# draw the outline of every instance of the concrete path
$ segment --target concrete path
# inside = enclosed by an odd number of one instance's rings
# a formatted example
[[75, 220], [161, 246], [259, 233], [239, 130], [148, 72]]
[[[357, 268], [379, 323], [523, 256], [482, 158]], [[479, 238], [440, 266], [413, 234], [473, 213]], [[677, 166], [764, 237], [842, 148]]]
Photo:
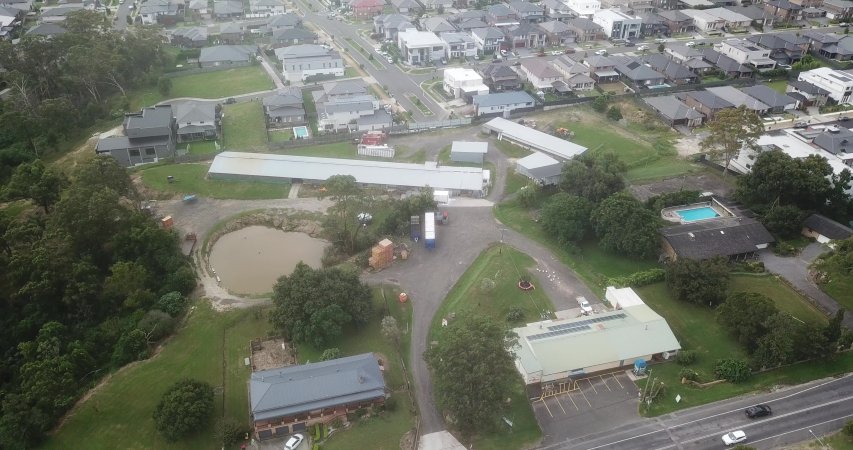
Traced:
[[[791, 257], [782, 257], [775, 255], [769, 248], [759, 253], [760, 258], [768, 271], [783, 277], [791, 283], [795, 288], [808, 297], [825, 313], [831, 316], [835, 314], [841, 307], [833, 298], [821, 290], [811, 279], [808, 274], [808, 268], [818, 256], [830, 249], [825, 245], [814, 242], [805, 247], [799, 255]], [[844, 321], [844, 325], [849, 329], [853, 329], [853, 313], [846, 311]]]
[[266, 55], [262, 53], [261, 57], [260, 62], [263, 68], [267, 74], [274, 83], [277, 89], [284, 89], [285, 85], [282, 80], [275, 68], [269, 62]]
[[290, 190], [288, 194], [288, 199], [290, 200], [294, 199], [298, 199], [298, 194], [300, 189], [302, 185], [302, 183], [298, 182], [292, 182]]

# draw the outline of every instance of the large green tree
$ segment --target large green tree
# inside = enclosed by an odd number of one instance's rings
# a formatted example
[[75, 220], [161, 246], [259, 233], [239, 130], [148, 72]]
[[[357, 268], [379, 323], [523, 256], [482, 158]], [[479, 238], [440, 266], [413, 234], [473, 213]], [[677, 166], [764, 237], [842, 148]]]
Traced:
[[546, 232], [557, 238], [561, 245], [571, 245], [584, 239], [590, 231], [590, 216], [593, 206], [588, 200], [574, 195], [560, 192], [552, 196], [543, 207], [540, 216], [540, 221]]
[[214, 411], [214, 391], [212, 386], [204, 382], [191, 379], [183, 379], [173, 385], [164, 393], [153, 414], [156, 428], [168, 441], [175, 441], [191, 433], [206, 424], [212, 416]]
[[31, 163], [26, 163], [19, 166], [11, 178], [6, 188], [8, 197], [12, 199], [30, 199], [43, 208], [45, 212], [49, 213], [52, 206], [58, 201], [62, 191], [68, 182], [64, 174], [52, 168], [46, 167], [41, 160], [36, 160]]
[[596, 203], [625, 188], [624, 177], [628, 167], [613, 153], [599, 153], [587, 152], [563, 165], [560, 186], [561, 190], [570, 194], [581, 197], [591, 202]]
[[366, 211], [368, 206], [365, 194], [352, 175], [336, 175], [329, 178], [324, 184], [322, 194], [323, 199], [327, 197], [335, 203], [328, 210], [328, 214], [323, 226], [332, 233], [334, 244], [347, 253], [355, 253], [358, 249], [357, 242], [359, 234], [363, 228], [358, 219], [358, 214]]
[[271, 313], [271, 323], [282, 330], [292, 339], [297, 342], [308, 342], [321, 349], [341, 336], [345, 326], [349, 324], [361, 325], [368, 321], [372, 307], [372, 298], [370, 288], [360, 281], [357, 273], [337, 268], [323, 269], [314, 269], [300, 262], [291, 275], [280, 277], [273, 289], [273, 301], [276, 307]]
[[711, 306], [719, 304], [725, 299], [729, 280], [729, 269], [725, 260], [720, 257], [706, 260], [695, 260], [681, 258], [669, 264], [666, 269], [666, 284], [675, 295], [677, 299], [700, 305], [707, 304]]
[[508, 406], [505, 401], [509, 396], [518, 376], [509, 350], [515, 343], [515, 336], [507, 332], [504, 326], [485, 316], [477, 314], [458, 318], [441, 331], [437, 344], [429, 349], [424, 356], [432, 372], [437, 404], [450, 414], [461, 431], [471, 433], [488, 431], [497, 425]]
[[716, 310], [717, 322], [731, 334], [743, 346], [750, 352], [755, 351], [759, 339], [768, 332], [765, 325], [767, 318], [779, 312], [772, 300], [764, 295], [757, 293], [746, 293], [742, 292], [730, 295]]
[[596, 235], [599, 239], [599, 245], [606, 250], [628, 256], [646, 258], [654, 257], [658, 248], [658, 230], [660, 223], [659, 216], [648, 209], [641, 203], [627, 193], [617, 193], [602, 201], [593, 211], [591, 217], [591, 223]]
[[700, 147], [709, 154], [712, 159], [718, 160], [723, 159], [724, 165], [724, 175], [727, 173], [731, 160], [737, 157], [742, 149], [755, 149], [758, 138], [764, 133], [764, 126], [760, 117], [753, 111], [743, 106], [736, 108], [725, 109], [717, 113], [712, 121], [708, 125], [709, 135], [700, 143]]

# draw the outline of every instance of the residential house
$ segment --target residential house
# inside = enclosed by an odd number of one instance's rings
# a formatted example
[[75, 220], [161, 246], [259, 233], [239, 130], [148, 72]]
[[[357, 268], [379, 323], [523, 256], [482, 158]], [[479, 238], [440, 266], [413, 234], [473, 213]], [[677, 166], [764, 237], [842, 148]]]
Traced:
[[802, 6], [798, 5], [787, 0], [768, 0], [763, 3], [765, 13], [777, 22], [787, 23], [791, 23], [802, 20], [803, 18]]
[[728, 8], [718, 7], [705, 10], [703, 11], [721, 19], [724, 23], [723, 28], [725, 31], [730, 33], [742, 31], [746, 31], [750, 26], [753, 20], [753, 19], [745, 15], [739, 13]]
[[589, 91], [595, 89], [595, 81], [589, 75], [582, 73], [577, 73], [563, 79], [554, 83], [555, 90], [559, 93], [563, 93], [581, 91]]
[[806, 8], [820, 8], [823, 4], [823, 0], [791, 0], [791, 2], [801, 6], [805, 9]]
[[675, 44], [665, 47], [665, 53], [667, 56], [685, 66], [695, 73], [702, 75], [714, 69], [713, 65], [704, 60], [702, 52], [692, 47], [680, 44]]
[[718, 31], [724, 28], [726, 24], [725, 20], [713, 14], [709, 14], [706, 10], [694, 9], [685, 9], [680, 12], [692, 18], [694, 27], [697, 31], [706, 33]]
[[239, 0], [214, 0], [213, 14], [216, 19], [219, 20], [242, 17], [244, 16], [243, 2]]
[[704, 118], [704, 115], [690, 107], [673, 95], [653, 97], [646, 97], [642, 100], [650, 107], [665, 121], [671, 126], [686, 126], [691, 128], [701, 126]]
[[643, 62], [656, 71], [663, 74], [668, 82], [675, 85], [682, 85], [696, 83], [700, 81], [698, 75], [687, 67], [659, 53], [657, 54], [651, 54], [647, 55], [643, 58]]
[[354, 18], [366, 19], [383, 13], [385, 5], [385, 0], [353, 0], [350, 4]]
[[652, 12], [646, 12], [638, 14], [642, 22], [641, 29], [641, 37], [650, 37], [670, 34], [670, 30], [663, 20], [658, 17], [656, 13]]
[[545, 20], [565, 22], [574, 17], [571, 10], [567, 4], [560, 0], [545, 0], [540, 3], [545, 9]]
[[275, 95], [269, 96], [263, 98], [263, 106], [266, 124], [268, 128], [292, 127], [292, 126], [305, 124], [307, 119], [304, 107], [302, 92], [297, 88], [289, 88], [278, 91]]
[[435, 10], [445, 10], [453, 6], [453, 0], [420, 0], [426, 10], [432, 11]]
[[461, 32], [444, 32], [439, 35], [439, 37], [445, 44], [446, 54], [447, 58], [470, 58], [477, 55], [477, 46], [474, 39], [471, 35]]
[[752, 258], [759, 250], [767, 248], [774, 240], [772, 236], [761, 223], [751, 217], [720, 217], [715, 219], [708, 219], [661, 229], [663, 255], [670, 260], [685, 259], [702, 260], [717, 257], [724, 257], [737, 260]]
[[493, 27], [489, 27], [485, 28], [472, 29], [471, 34], [481, 54], [489, 54], [494, 53], [499, 50], [501, 45], [504, 41], [505, 37], [504, 33], [500, 29]]
[[776, 61], [780, 64], [792, 64], [798, 61], [805, 55], [809, 48], [809, 40], [805, 38], [789, 32], [781, 33], [754, 35], [747, 38], [747, 40], [759, 46], [771, 50], [770, 58]]
[[811, 141], [813, 145], [824, 150], [829, 153], [837, 157], [849, 165], [853, 160], [853, 131], [836, 125], [828, 127]]
[[812, 214], [803, 221], [803, 227], [802, 234], [807, 237], [814, 239], [819, 243], [827, 244], [834, 249], [834, 241], [839, 241], [849, 239], [853, 234], [853, 229], [819, 214]]
[[202, 48], [208, 44], [208, 31], [207, 27], [198, 26], [200, 27], [176, 28], [170, 34], [170, 41], [173, 45], [185, 48]]
[[590, 68], [590, 76], [599, 83], [607, 83], [619, 80], [620, 73], [616, 71], [616, 67], [634, 61], [631, 57], [617, 55], [605, 56], [592, 55], [583, 59], [583, 63]]
[[237, 44], [243, 41], [244, 32], [240, 23], [234, 22], [230, 22], [219, 25], [218, 43], [227, 44]]
[[537, 23], [542, 22], [545, 18], [545, 7], [540, 3], [533, 3], [523, 0], [510, 0], [508, 4], [510, 9], [515, 13], [520, 22]]
[[804, 81], [794, 80], [796, 81], [789, 81], [786, 87], [786, 94], [791, 97], [797, 99], [802, 107], [817, 106], [815, 107], [825, 106], [829, 97], [829, 91], [820, 87]]
[[609, 0], [604, 3], [610, 6], [611, 9], [618, 9], [628, 14], [641, 16], [642, 15], [652, 13], [655, 9], [654, 0]]
[[456, 27], [451, 24], [446, 18], [437, 16], [433, 16], [421, 20], [421, 24], [424, 31], [429, 31], [434, 33], [438, 35], [445, 32], [453, 32], [457, 31]]
[[369, 91], [363, 80], [358, 79], [337, 82], [325, 83], [322, 90], [311, 91], [318, 114], [318, 128], [324, 132], [355, 131], [366, 131], [391, 127], [391, 118], [387, 113], [379, 108], [379, 102]]
[[759, 115], [764, 115], [771, 109], [768, 105], [754, 98], [744, 94], [743, 92], [731, 86], [708, 87], [706, 91], [710, 92], [720, 98], [727, 101], [736, 107], [744, 106], [747, 109], [754, 112]]
[[202, 140], [212, 140], [217, 138], [219, 129], [217, 121], [216, 106], [214, 102], [185, 101], [178, 104], [175, 108], [175, 118], [177, 142], [180, 143]]
[[781, 113], [785, 111], [796, 109], [797, 105], [797, 101], [784, 93], [781, 93], [765, 85], [757, 85], [740, 89], [745, 94], [767, 105], [769, 113]]
[[553, 186], [559, 184], [562, 176], [562, 169], [565, 163], [557, 160], [544, 153], [534, 151], [533, 153], [516, 161], [516, 173], [527, 177], [534, 181], [541, 186]]
[[605, 35], [604, 32], [600, 26], [591, 20], [584, 18], [575, 18], [566, 22], [569, 27], [574, 33], [576, 42], [582, 43], [599, 40], [603, 39]]
[[173, 108], [169, 105], [158, 105], [153, 107], [144, 108], [138, 113], [126, 114], [122, 127], [123, 135], [119, 135], [100, 138], [95, 149], [97, 155], [107, 155], [115, 158], [122, 167], [129, 167], [141, 164], [156, 162], [164, 158], [173, 157], [175, 148], [175, 120], [173, 116]]
[[712, 121], [715, 117], [717, 113], [725, 109], [734, 108], [733, 104], [708, 91], [692, 91], [684, 94], [683, 100], [685, 104], [701, 113], [706, 117], [708, 121]]
[[303, 432], [309, 427], [319, 424], [328, 424], [334, 421], [348, 423], [348, 415], [360, 410], [369, 411], [384, 404], [386, 397], [386, 388], [378, 357], [370, 352], [359, 355], [345, 357], [324, 361], [255, 372], [251, 374], [249, 382], [249, 400], [255, 438], [259, 440], [282, 438], [299, 431]]
[[386, 40], [391, 40], [396, 42], [400, 31], [409, 30], [416, 30], [416, 27], [411, 23], [409, 18], [400, 14], [395, 13], [393, 14], [375, 16], [373, 19], [374, 23], [374, 31], [382, 36]]
[[[84, 9], [82, 5], [67, 5], [63, 6], [44, 7], [39, 10], [38, 23], [58, 23], [63, 22], [70, 13]], [[150, 1], [152, 5], [160, 5], [161, 1], [148, 0], [148, 2], [143, 3], [140, 12], [141, 15], [143, 10]], [[173, 12], [177, 10], [177, 5], [170, 9], [166, 6], [163, 10], [162, 14], [165, 14], [171, 11]], [[148, 17], [154, 18], [154, 16], [147, 15], [142, 17], [144, 21]], [[166, 5], [170, 5], [168, 1], [162, 0]], [[150, 23], [156, 23], [156, 21], [151, 21]], [[147, 12], [148, 8], [145, 9]]]
[[285, 14], [286, 11], [284, 3], [280, 0], [249, 0], [249, 8], [251, 13], [257, 16], [268, 16]]
[[0, 5], [0, 40], [7, 40], [11, 39], [12, 32], [20, 27], [25, 14], [23, 10], [8, 7]]
[[708, 63], [712, 64], [724, 74], [728, 78], [749, 78], [753, 77], [753, 69], [750, 67], [740, 63], [729, 57], [713, 49], [706, 49], [702, 51], [703, 57]]
[[504, 29], [505, 40], [510, 48], [537, 48], [546, 45], [545, 38], [545, 33], [538, 26], [525, 22], [523, 22], [518, 25], [511, 26]]
[[509, 117], [512, 112], [519, 112], [532, 111], [535, 105], [535, 99], [525, 91], [510, 91], [476, 96], [472, 99], [476, 109], [475, 114], [477, 117], [484, 116], [494, 116], [499, 115], [503, 117]]
[[302, 26], [302, 22], [301, 18], [297, 15], [292, 13], [283, 14], [271, 17], [267, 23], [268, 28], [272, 30], [290, 29]]
[[0, 0], [0, 6], [10, 8], [21, 11], [25, 14], [34, 10], [33, 0]]
[[505, 4], [501, 3], [496, 3], [486, 7], [486, 20], [491, 26], [500, 27], [518, 24], [519, 20], [518, 15]]
[[532, 85], [535, 90], [547, 92], [553, 91], [555, 81], [562, 81], [562, 74], [555, 69], [548, 61], [543, 58], [529, 58], [521, 60], [520, 71]]
[[724, 8], [730, 11], [735, 12], [739, 14], [749, 18], [752, 24], [758, 24], [762, 23], [764, 19], [766, 14], [762, 7], [753, 5], [746, 5], [742, 6], [724, 6]]
[[292, 45], [307, 44], [315, 44], [319, 41], [317, 35], [305, 28], [294, 28], [290, 29], [281, 29], [272, 31], [271, 43], [274, 49]]
[[404, 14], [421, 14], [424, 9], [422, 5], [415, 0], [391, 0], [391, 4], [396, 8], [399, 13]]
[[219, 45], [215, 46], [202, 48], [199, 57], [199, 66], [203, 68], [225, 66], [248, 66], [257, 54], [258, 48], [252, 45]]
[[42, 36], [46, 38], [52, 38], [63, 34], [67, 32], [63, 27], [54, 23], [45, 23], [41, 24], [38, 24], [27, 30], [25, 34], [28, 36]]
[[598, 0], [566, 0], [565, 2], [571, 10], [577, 17], [592, 20], [595, 12], [601, 9], [601, 2]]
[[469, 100], [474, 96], [488, 94], [490, 89], [484, 83], [482, 76], [472, 69], [466, 68], [446, 68], [443, 73], [443, 87], [445, 92], [451, 97]]
[[719, 51], [723, 54], [728, 56], [738, 62], [752, 67], [759, 71], [773, 70], [776, 66], [776, 61], [770, 58], [771, 50], [759, 46], [747, 40], [735, 39], [727, 39], [720, 44]]
[[[839, 61], [848, 61], [853, 59], [853, 37], [849, 36], [843, 36], [833, 35], [838, 37], [837, 41], [824, 44], [820, 44], [813, 39], [811, 39], [811, 47], [817, 54], [826, 58], [833, 59]], [[832, 39], [828, 34], [826, 39]]]
[[575, 34], [567, 24], [560, 21], [553, 20], [545, 22], [539, 24], [539, 28], [544, 32], [544, 37], [548, 44], [559, 47], [565, 46], [569, 44], [573, 44], [575, 40]]
[[452, 15], [448, 18], [451, 23], [457, 24], [473, 19], [477, 19], [482, 20], [485, 24], [487, 13], [483, 10], [473, 9], [475, 10], [465, 10]]
[[398, 45], [404, 62], [411, 65], [426, 65], [430, 64], [434, 61], [440, 61], [445, 55], [445, 44], [435, 33], [424, 31], [420, 31], [413, 29], [398, 32]]
[[591, 68], [581, 62], [566, 55], [561, 55], [551, 61], [552, 66], [559, 72], [561, 73], [564, 78], [569, 78], [579, 74], [590, 76], [591, 74]]
[[640, 60], [633, 60], [616, 66], [615, 71], [619, 73], [625, 81], [627, 81], [636, 88], [648, 88], [658, 86], [665, 84], [666, 78], [663, 74], [653, 69], [646, 65]]
[[310, 77], [338, 77], [344, 75], [345, 68], [344, 63], [339, 53], [324, 46], [312, 44], [299, 44], [275, 49], [276, 57], [282, 62], [283, 74], [286, 80], [291, 82], [298, 81], [305, 81]]
[[472, 18], [468, 19], [465, 19], [457, 23], [456, 26], [460, 31], [471, 32], [476, 29], [484, 28], [488, 28], [489, 26], [484, 20], [476, 18]]
[[608, 10], [598, 9], [593, 16], [593, 22], [599, 25], [603, 30], [605, 35], [612, 39], [632, 39], [640, 37], [642, 21], [639, 17], [630, 16], [617, 10]]
[[522, 87], [522, 81], [518, 74], [508, 66], [503, 64], [490, 64], [483, 68], [481, 73], [485, 84], [489, 87], [492, 92], [496, 92], [520, 90]]
[[663, 10], [656, 13], [659, 18], [660, 18], [670, 31], [673, 34], [690, 32], [695, 30], [695, 26], [693, 22], [693, 18], [678, 10]]
[[835, 20], [846, 21], [853, 17], [853, 1], [845, 0], [824, 0], [822, 8], [826, 11], [826, 17], [831, 20]]
[[193, 17], [196, 19], [200, 19], [209, 18], [210, 12], [208, 1], [204, 0], [190, 0], [187, 7], [192, 13]]

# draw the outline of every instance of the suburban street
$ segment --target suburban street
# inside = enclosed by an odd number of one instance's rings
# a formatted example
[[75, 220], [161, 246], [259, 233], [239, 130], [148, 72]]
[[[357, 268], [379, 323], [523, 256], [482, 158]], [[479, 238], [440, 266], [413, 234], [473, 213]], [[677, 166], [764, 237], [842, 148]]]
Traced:
[[[583, 435], [583, 430], [567, 430], [567, 432], [580, 435], [540, 448], [544, 450], [571, 449], [575, 450], [620, 449], [709, 449], [722, 447], [721, 435], [731, 431], [742, 430], [747, 434], [746, 444], [759, 449], [772, 449], [800, 442], [812, 440], [836, 431], [853, 416], [853, 375], [848, 375], [835, 379], [825, 379], [764, 394], [746, 396], [702, 406], [623, 426], [619, 426], [594, 434]], [[748, 419], [744, 413], [744, 408], [759, 403], [768, 404], [773, 410], [773, 415], [764, 418]]]

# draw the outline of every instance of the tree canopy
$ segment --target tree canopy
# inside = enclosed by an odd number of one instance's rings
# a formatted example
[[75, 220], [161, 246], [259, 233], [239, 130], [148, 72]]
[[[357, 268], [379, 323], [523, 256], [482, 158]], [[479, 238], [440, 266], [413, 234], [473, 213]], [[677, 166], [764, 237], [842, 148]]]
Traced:
[[345, 326], [352, 324], [360, 325], [368, 322], [372, 307], [372, 298], [370, 288], [360, 281], [357, 273], [336, 268], [324, 269], [313, 269], [300, 261], [291, 275], [280, 277], [273, 289], [273, 301], [276, 307], [271, 313], [270, 322], [283, 331], [295, 342], [308, 342], [321, 349], [340, 337]]
[[569, 161], [563, 166], [560, 185], [560, 189], [565, 192], [585, 199], [594, 203], [598, 203], [613, 194], [622, 190], [625, 186], [623, 177], [627, 171], [626, 165], [613, 153], [598, 153], [587, 152]]
[[481, 315], [459, 317], [442, 330], [438, 343], [423, 354], [432, 372], [437, 404], [451, 415], [456, 424], [463, 433], [471, 433], [489, 430], [496, 426], [508, 406], [505, 401], [510, 395], [514, 383], [518, 376], [514, 366], [513, 358], [508, 350], [515, 344], [515, 336], [508, 333], [503, 326], [492, 319]]
[[599, 245], [606, 250], [628, 256], [648, 258], [653, 257], [657, 253], [658, 245], [658, 229], [660, 220], [658, 216], [633, 197], [626, 193], [617, 193], [603, 200], [593, 211], [591, 217], [591, 223], [596, 235], [599, 239]]
[[736, 108], [725, 109], [717, 113], [712, 121], [708, 123], [709, 135], [700, 143], [700, 147], [710, 155], [712, 159], [724, 159], [724, 175], [728, 170], [731, 159], [736, 158], [743, 148], [755, 148], [757, 139], [764, 133], [764, 125], [760, 117], [753, 111], [743, 106]]
[[540, 220], [543, 227], [549, 234], [555, 237], [561, 245], [571, 245], [584, 239], [590, 230], [590, 216], [593, 206], [589, 201], [574, 195], [560, 192], [552, 196], [543, 207], [540, 216]]
[[706, 304], [713, 306], [722, 302], [725, 298], [729, 280], [729, 269], [725, 260], [720, 257], [706, 260], [679, 259], [669, 264], [666, 270], [666, 281], [668, 286], [679, 300], [701, 305]]
[[175, 441], [191, 433], [207, 423], [213, 415], [214, 409], [214, 391], [212, 386], [204, 382], [191, 379], [183, 379], [173, 385], [164, 393], [153, 414], [156, 428], [168, 441]]
[[765, 320], [779, 311], [771, 299], [759, 293], [736, 293], [729, 296], [716, 310], [717, 322], [724, 328], [745, 348], [751, 353], [755, 350], [759, 339], [769, 331], [765, 327]]

